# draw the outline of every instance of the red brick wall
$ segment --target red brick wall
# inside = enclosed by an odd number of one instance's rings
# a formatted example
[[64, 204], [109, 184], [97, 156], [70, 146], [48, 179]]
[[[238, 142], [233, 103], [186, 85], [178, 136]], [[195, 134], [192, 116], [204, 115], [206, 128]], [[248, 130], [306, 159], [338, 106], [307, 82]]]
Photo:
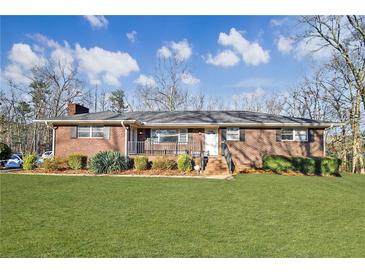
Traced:
[[71, 139], [71, 126], [60, 126], [56, 129], [55, 150], [55, 156], [66, 157], [72, 153], [79, 153], [85, 155], [89, 157], [100, 151], [111, 150], [119, 151], [124, 154], [125, 149], [124, 128], [121, 126], [110, 126], [110, 139], [85, 138], [81, 138]]
[[313, 142], [285, 141], [276, 141], [276, 129], [245, 129], [245, 141], [226, 141], [233, 158], [236, 168], [241, 169], [249, 167], [262, 167], [262, 157], [267, 154], [283, 155], [288, 156], [320, 157], [323, 156], [323, 129], [317, 129], [313, 130], [314, 139]]

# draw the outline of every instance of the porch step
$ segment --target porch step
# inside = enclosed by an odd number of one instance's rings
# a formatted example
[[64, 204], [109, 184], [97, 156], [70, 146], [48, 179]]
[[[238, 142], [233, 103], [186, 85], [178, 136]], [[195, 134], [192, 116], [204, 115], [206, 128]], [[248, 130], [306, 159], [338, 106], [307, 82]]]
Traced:
[[224, 157], [220, 156], [216, 157], [209, 157], [207, 165], [204, 171], [204, 175], [228, 175], [230, 174], [227, 163]]

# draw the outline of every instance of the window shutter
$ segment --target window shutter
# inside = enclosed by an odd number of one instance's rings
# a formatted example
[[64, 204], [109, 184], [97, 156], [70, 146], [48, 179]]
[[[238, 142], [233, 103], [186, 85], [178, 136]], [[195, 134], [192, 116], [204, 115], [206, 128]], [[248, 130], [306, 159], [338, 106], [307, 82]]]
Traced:
[[145, 135], [145, 137], [146, 139], [151, 138], [151, 129], [144, 129]]
[[104, 139], [109, 139], [110, 137], [110, 127], [105, 127], [104, 125]]
[[240, 141], [245, 141], [245, 129], [241, 128], [240, 129]]
[[312, 141], [313, 143], [315, 138], [314, 134], [314, 130], [313, 129], [309, 129], [308, 132], [308, 142], [312, 143]]
[[277, 129], [276, 132], [276, 140], [277, 142], [281, 142], [282, 141], [281, 136], [281, 129]]
[[70, 138], [72, 139], [76, 139], [77, 137], [77, 126], [72, 126], [70, 129]]
[[226, 128], [222, 128], [221, 131], [221, 139], [222, 143], [224, 141], [226, 141], [226, 133], [227, 129]]

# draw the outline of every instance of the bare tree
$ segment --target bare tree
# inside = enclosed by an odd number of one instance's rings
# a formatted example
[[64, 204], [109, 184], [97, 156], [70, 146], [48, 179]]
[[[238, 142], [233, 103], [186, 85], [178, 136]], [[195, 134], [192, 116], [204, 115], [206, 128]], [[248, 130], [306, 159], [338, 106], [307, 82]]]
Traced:
[[153, 77], [154, 81], [144, 84], [138, 85], [136, 93], [139, 100], [139, 109], [162, 110], [174, 111], [185, 108], [189, 99], [189, 92], [183, 88], [182, 82], [182, 78], [188, 71], [186, 61], [179, 58], [174, 52], [169, 58], [159, 57], [157, 65]]
[[5, 91], [1, 91], [2, 103], [0, 106], [1, 112], [1, 132], [0, 139], [10, 145], [13, 150], [23, 152], [28, 152], [35, 151], [39, 153], [44, 150], [50, 148], [52, 138], [50, 129], [44, 124], [31, 123], [33, 119], [40, 119], [48, 117], [57, 117], [65, 115], [68, 103], [79, 99], [82, 94], [83, 86], [77, 75], [77, 71], [59, 63], [55, 64], [50, 62], [47, 66], [33, 68], [28, 76], [29, 84], [25, 85], [16, 84], [10, 81], [7, 86]]
[[238, 95], [232, 96], [232, 106], [234, 110], [242, 110], [247, 111], [262, 112], [272, 114], [282, 114], [283, 110], [284, 102], [284, 98], [275, 94], [269, 95], [265, 94], [263, 90], [259, 89], [253, 92], [245, 92]]
[[329, 48], [334, 50], [334, 51], [347, 67], [349, 72], [353, 78], [354, 86], [358, 91], [363, 103], [365, 109], [365, 87], [364, 83], [365, 77], [365, 62], [364, 35], [365, 31], [364, 16], [302, 16], [301, 21], [307, 26], [303, 36], [307, 40], [316, 39], [321, 43], [320, 48]]

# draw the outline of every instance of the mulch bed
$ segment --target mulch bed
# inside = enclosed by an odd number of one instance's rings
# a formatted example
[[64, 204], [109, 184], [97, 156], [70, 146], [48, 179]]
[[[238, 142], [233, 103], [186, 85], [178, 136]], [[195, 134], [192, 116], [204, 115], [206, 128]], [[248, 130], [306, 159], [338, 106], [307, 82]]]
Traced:
[[276, 174], [288, 176], [309, 176], [302, 173], [296, 172], [286, 172], [276, 173], [272, 171], [268, 171], [261, 169], [248, 168], [246, 169], [240, 170], [240, 172], [238, 173], [245, 174]]
[[[155, 169], [145, 170], [138, 171], [138, 170], [131, 169], [129, 170], [124, 171], [109, 173], [112, 175], [143, 175], [147, 176], [151, 175], [166, 176], [196, 176], [200, 175], [193, 171], [189, 172], [182, 172], [178, 170], [159, 170]], [[85, 174], [85, 175], [89, 174], [93, 174], [91, 171], [87, 170], [77, 170], [65, 169], [61, 170], [49, 171], [46, 170], [41, 168], [36, 168], [38, 169], [30, 170], [31, 171], [25, 170], [14, 170], [14, 173], [27, 173], [42, 174], [46, 173], [53, 174], [61, 174], [65, 175], [70, 174], [81, 174], [79, 175]]]

